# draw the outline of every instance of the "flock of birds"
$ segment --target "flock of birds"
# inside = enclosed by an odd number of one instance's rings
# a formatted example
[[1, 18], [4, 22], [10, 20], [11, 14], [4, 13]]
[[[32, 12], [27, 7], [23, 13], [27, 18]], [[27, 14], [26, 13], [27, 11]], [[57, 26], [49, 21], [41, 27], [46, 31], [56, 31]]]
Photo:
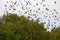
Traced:
[[[33, 1], [29, 0], [27, 1], [25, 0], [21, 1], [23, 0], [20, 0], [16, 1], [6, 1], [6, 4], [4, 4], [5, 8], [5, 11], [3, 12], [7, 13], [11, 13], [9, 12], [15, 13], [16, 12], [20, 15], [29, 16], [31, 21], [33, 18], [33, 20], [39, 18], [40, 22], [43, 22], [48, 30], [49, 29], [50, 29], [51, 26], [52, 28], [57, 26], [56, 25], [60, 20], [60, 18], [59, 14], [56, 9], [52, 9], [51, 11], [50, 6], [51, 5], [46, 4], [45, 1], [47, 0], [41, 0], [41, 2], [37, 3], [39, 2], [35, 2], [38, 0], [31, 0]], [[54, 4], [56, 5], [57, 2], [55, 0]], [[58, 22], [56, 22], [57, 20]], [[8, 6], [8, 4], [9, 4], [9, 5]], [[53, 10], [53, 11], [52, 12], [52, 10]]]

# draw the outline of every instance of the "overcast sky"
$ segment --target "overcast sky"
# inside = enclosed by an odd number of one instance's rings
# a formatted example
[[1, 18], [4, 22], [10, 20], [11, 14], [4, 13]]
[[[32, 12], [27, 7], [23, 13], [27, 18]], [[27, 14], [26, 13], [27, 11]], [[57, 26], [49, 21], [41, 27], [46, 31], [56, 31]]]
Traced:
[[[46, 0], [43, 3], [42, 0], [36, 0], [34, 1], [34, 0], [20, 0], [22, 4], [23, 3], [23, 5], [26, 5], [26, 3], [25, 3], [26, 1], [30, 1], [30, 2], [32, 5], [27, 5], [27, 8], [30, 8], [30, 10], [37, 10], [38, 11], [38, 13], [35, 12], [32, 12], [34, 14], [35, 13], [37, 15], [37, 18], [42, 18], [42, 19], [40, 19], [41, 22], [46, 22], [46, 24], [45, 24], [47, 26], [48, 25], [48, 20], [50, 20], [50, 23], [49, 23], [51, 25], [53, 24], [53, 25], [59, 26], [60, 25], [60, 21], [57, 20], [54, 20], [54, 17], [52, 17], [52, 13], [53, 13], [53, 15], [56, 15], [57, 17], [56, 19], [59, 19], [60, 20], [59, 16], [60, 17], [60, 0]], [[20, 4], [19, 0], [0, 0], [0, 16], [2, 16], [4, 14], [4, 11], [5, 11], [5, 6], [4, 6], [6, 4], [8, 7], [7, 7], [8, 12], [13, 13], [13, 10], [8, 10], [10, 7], [9, 6], [11, 5], [11, 1], [14, 1], [15, 2], [15, 1], [18, 1], [19, 4]], [[22, 5], [18, 5], [18, 4], [16, 4], [17, 6], [13, 7], [16, 8], [16, 11], [14, 11], [14, 13], [17, 13], [18, 14], [19, 13], [18, 10], [22, 11], [20, 13], [22, 13], [22, 16], [24, 14], [25, 11], [28, 11], [29, 9], [28, 10], [23, 10], [21, 9]], [[45, 9], [46, 7], [49, 9], [49, 11], [46, 11], [46, 9]], [[54, 8], [58, 14], [58, 15], [54, 12]], [[35, 5], [35, 3], [38, 3], [39, 5], [37, 6], [37, 5]], [[47, 16], [47, 18], [44, 18], [44, 15]], [[36, 9], [40, 8], [40, 11]], [[28, 14], [25, 14], [26, 17]], [[31, 16], [34, 19], [34, 16]], [[42, 10], [44, 13], [42, 14]], [[5, 2], [8, 1], [9, 3]], [[23, 7], [24, 9], [26, 6]], [[42, 6], [45, 5], [45, 7]], [[56, 22], [56, 24], [53, 23]], [[50, 26], [50, 28], [53, 26]], [[55, 2], [57, 3], [55, 4]], [[40, 3], [42, 3], [42, 5]], [[33, 5], [35, 5], [35, 7]], [[50, 19], [49, 17], [51, 17]], [[17, 6], [19, 6], [17, 7]], [[41, 13], [39, 14], [39, 13]], [[46, 14], [46, 13], [48, 13]], [[42, 20], [44, 20], [42, 21]], [[25, 1], [25, 2], [24, 1]], [[42, 14], [42, 15], [41, 14]], [[50, 15], [49, 15], [50, 14]]]

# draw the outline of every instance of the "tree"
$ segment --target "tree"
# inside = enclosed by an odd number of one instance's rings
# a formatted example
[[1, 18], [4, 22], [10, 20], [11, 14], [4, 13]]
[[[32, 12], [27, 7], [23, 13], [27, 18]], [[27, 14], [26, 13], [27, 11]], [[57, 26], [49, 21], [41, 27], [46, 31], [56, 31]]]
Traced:
[[52, 39], [55, 40], [60, 40], [60, 27], [56, 28], [53, 28], [51, 32]]
[[0, 20], [1, 20], [0, 23], [0, 40], [60, 40], [60, 35], [59, 37], [60, 31], [60, 26], [59, 28], [55, 28], [51, 30], [53, 31], [49, 32], [44, 28], [44, 24], [43, 23], [39, 23], [39, 22], [38, 18], [36, 21], [32, 20], [28, 20], [30, 19], [23, 16], [19, 16], [16, 14], [6, 14], [8, 15], [3, 15], [2, 19], [1, 17]]

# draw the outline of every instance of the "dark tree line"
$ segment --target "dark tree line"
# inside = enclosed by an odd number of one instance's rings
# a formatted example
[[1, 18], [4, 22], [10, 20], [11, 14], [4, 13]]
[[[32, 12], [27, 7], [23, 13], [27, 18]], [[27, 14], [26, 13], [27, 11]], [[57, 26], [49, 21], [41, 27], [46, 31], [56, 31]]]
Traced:
[[23, 16], [19, 16], [16, 14], [6, 14], [8, 15], [3, 15], [2, 19], [1, 17], [0, 20], [0, 40], [60, 40], [60, 28], [59, 27], [57, 28], [52, 29], [52, 31], [50, 32], [46, 32], [48, 31], [44, 28], [44, 24], [42, 23], [38, 23], [38, 18], [36, 21], [30, 20], [29, 21], [29, 17], [27, 18]]

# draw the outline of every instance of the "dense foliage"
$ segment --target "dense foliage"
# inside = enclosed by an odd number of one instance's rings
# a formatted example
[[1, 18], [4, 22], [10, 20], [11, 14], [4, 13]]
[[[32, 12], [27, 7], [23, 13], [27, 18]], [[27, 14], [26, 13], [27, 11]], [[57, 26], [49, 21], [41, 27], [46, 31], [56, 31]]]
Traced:
[[60, 28], [55, 28], [50, 32], [46, 32], [48, 31], [44, 28], [44, 24], [42, 23], [38, 23], [38, 18], [36, 21], [30, 20], [28, 20], [30, 19], [23, 16], [19, 16], [15, 14], [6, 14], [8, 15], [3, 15], [2, 19], [1, 17], [0, 20], [0, 40], [60, 40], [60, 35], [59, 37], [60, 31], [59, 32]]

